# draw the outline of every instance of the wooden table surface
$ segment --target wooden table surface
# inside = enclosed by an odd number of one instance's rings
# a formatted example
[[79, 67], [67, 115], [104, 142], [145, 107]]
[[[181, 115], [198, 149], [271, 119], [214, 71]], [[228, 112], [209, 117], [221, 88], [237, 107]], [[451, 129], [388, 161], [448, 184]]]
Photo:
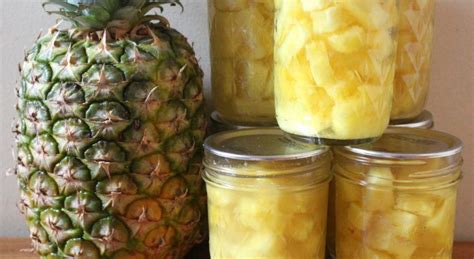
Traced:
[[[30, 243], [28, 239], [20, 238], [0, 238], [0, 258], [17, 259], [36, 259], [39, 258], [28, 249], [31, 248]], [[474, 242], [456, 242], [454, 246], [453, 259], [474, 259]], [[204, 256], [198, 256], [203, 254], [203, 247], [197, 247], [188, 258], [191, 259], [197, 259], [209, 257], [204, 254]]]

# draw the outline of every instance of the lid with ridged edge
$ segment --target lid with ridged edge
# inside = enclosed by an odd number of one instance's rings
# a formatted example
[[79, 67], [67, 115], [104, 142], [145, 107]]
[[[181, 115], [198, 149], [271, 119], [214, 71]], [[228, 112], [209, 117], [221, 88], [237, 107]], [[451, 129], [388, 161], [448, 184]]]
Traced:
[[328, 146], [308, 144], [294, 141], [286, 137], [285, 133], [279, 129], [273, 128], [254, 128], [252, 129], [243, 129], [218, 133], [209, 137], [204, 144], [205, 151], [221, 157], [238, 160], [257, 161], [271, 161], [294, 160], [318, 156], [330, 151]]

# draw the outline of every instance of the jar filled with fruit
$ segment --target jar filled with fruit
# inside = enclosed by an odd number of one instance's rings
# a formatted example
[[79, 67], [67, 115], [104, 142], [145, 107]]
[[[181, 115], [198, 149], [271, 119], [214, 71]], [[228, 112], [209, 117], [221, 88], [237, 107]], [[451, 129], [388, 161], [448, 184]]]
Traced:
[[307, 137], [320, 143], [337, 144], [348, 144], [368, 142], [382, 135], [389, 122], [391, 108], [397, 44], [398, 5], [396, 0], [383, 0], [379, 1], [367, 0], [354, 1], [350, 0], [335, 1], [319, 0], [296, 0], [292, 1], [276, 0], [275, 61], [275, 87], [277, 120], [280, 127], [285, 131], [293, 135]]
[[272, 128], [229, 131], [216, 134], [206, 140], [203, 178], [207, 182], [210, 243], [211, 258], [324, 258], [328, 192], [328, 185], [331, 178], [330, 169], [331, 154], [328, 147], [295, 142], [286, 138], [281, 130]]
[[[336, 231], [335, 214], [335, 181], [334, 179], [330, 182], [329, 195], [328, 211], [328, 215], [327, 238], [327, 250], [329, 255], [331, 255], [331, 258], [335, 258], [336, 249], [335, 240], [336, 240], [335, 235]], [[390, 123], [389, 128], [411, 128], [428, 129], [432, 129], [434, 126], [433, 116], [431, 112], [424, 110], [420, 115], [413, 119], [402, 123], [402, 122], [391, 124]]]
[[423, 111], [429, 90], [430, 72], [432, 45], [434, 24], [433, 22], [434, 18], [435, 0], [420, 1], [412, 0], [400, 0], [400, 26], [396, 73], [395, 77], [393, 105], [391, 115], [391, 120], [410, 119], [416, 117]]
[[242, 125], [264, 125], [271, 126], [276, 124], [275, 115], [273, 85], [273, 44], [274, 10], [273, 0], [208, 0], [209, 4], [212, 82], [212, 95], [215, 108], [221, 118], [230, 123]]
[[462, 153], [462, 144], [460, 140], [450, 135], [432, 130], [399, 128], [400, 129], [389, 129], [376, 143], [335, 149], [336, 196], [336, 258], [451, 258], [452, 252], [457, 186], [461, 178]]

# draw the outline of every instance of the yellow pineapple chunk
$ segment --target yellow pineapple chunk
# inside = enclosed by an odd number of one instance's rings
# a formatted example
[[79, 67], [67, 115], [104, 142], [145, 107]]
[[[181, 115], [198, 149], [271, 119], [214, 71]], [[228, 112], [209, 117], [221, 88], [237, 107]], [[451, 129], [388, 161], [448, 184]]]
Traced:
[[362, 193], [362, 187], [356, 184], [346, 180], [338, 176], [336, 176], [336, 198], [337, 202], [345, 203], [354, 202], [359, 202], [361, 201]]
[[272, 98], [273, 92], [271, 87], [270, 89], [267, 85], [268, 80], [270, 80], [270, 67], [265, 60], [257, 60], [253, 61], [241, 60], [236, 62], [235, 69], [235, 84], [237, 93], [236, 97], [240, 97], [246, 99], [253, 99]]
[[313, 32], [316, 34], [320, 34], [334, 32], [338, 30], [342, 29], [348, 26], [353, 22], [349, 14], [342, 8], [338, 6], [333, 6], [324, 10], [312, 12], [311, 15], [313, 26]]
[[216, 8], [217, 9], [223, 11], [238, 11], [244, 9], [248, 7], [248, 0], [212, 0], [214, 1], [214, 5]]
[[357, 26], [352, 26], [342, 32], [334, 34], [328, 37], [328, 42], [332, 49], [342, 53], [352, 53], [358, 51], [365, 46], [366, 42], [366, 33], [361, 27]]
[[395, 203], [395, 208], [400, 210], [409, 212], [420, 216], [431, 217], [433, 216], [436, 208], [437, 202], [435, 198], [431, 196], [419, 194], [420, 193], [413, 193], [409, 194], [405, 193], [401, 193], [397, 195]]
[[360, 256], [357, 258], [362, 258], [379, 259], [391, 259], [392, 257], [391, 255], [387, 253], [374, 250], [367, 247], [362, 247], [359, 251], [358, 255]]
[[320, 41], [312, 42], [306, 46], [306, 57], [309, 61], [312, 74], [314, 80], [319, 86], [326, 87], [331, 84], [335, 81], [334, 72], [331, 66], [329, 58], [328, 51], [324, 42]]
[[236, 32], [236, 37], [233, 41], [239, 42], [239, 57], [250, 59], [260, 59], [272, 55], [273, 49], [273, 19], [266, 19], [259, 10], [258, 8], [249, 8], [235, 13], [234, 17], [236, 25], [240, 27]]
[[[317, 227], [315, 220], [314, 215], [310, 214], [294, 214], [294, 215], [291, 219], [292, 225], [288, 228], [287, 229], [287, 233], [288, 237], [294, 240], [300, 241], [304, 241], [308, 239], [312, 233], [315, 227]], [[320, 231], [323, 229], [317, 229]]]
[[347, 214], [346, 216], [349, 223], [354, 227], [359, 230], [363, 231], [367, 230], [369, 222], [371, 217], [371, 213], [365, 210], [355, 203], [351, 203], [348, 208], [347, 210]]
[[309, 28], [303, 23], [296, 23], [288, 33], [281, 45], [277, 50], [276, 57], [281, 64], [285, 66], [289, 65], [292, 59], [305, 47], [306, 43], [309, 38], [310, 34]]
[[375, 30], [383, 28], [389, 23], [391, 18], [390, 13], [386, 10], [384, 10], [380, 1], [366, 0], [341, 0], [340, 3], [343, 7], [346, 10], [354, 17], [356, 18], [358, 22], [368, 29]]
[[368, 185], [365, 189], [364, 198], [363, 203], [366, 209], [370, 211], [384, 211], [388, 210], [392, 208], [394, 204], [394, 200], [393, 183], [394, 178], [389, 167], [372, 167], [369, 171], [367, 175], [367, 181]]
[[330, 0], [301, 0], [302, 5], [305, 12], [311, 12], [316, 10], [320, 10], [326, 8], [330, 5], [332, 1]]
[[409, 258], [414, 252], [416, 248], [416, 242], [412, 239], [414, 236], [418, 222], [418, 217], [408, 212], [393, 211], [386, 213], [380, 214], [373, 224], [370, 229], [370, 234], [367, 235], [366, 242], [370, 248], [387, 252], [397, 257], [404, 258]]

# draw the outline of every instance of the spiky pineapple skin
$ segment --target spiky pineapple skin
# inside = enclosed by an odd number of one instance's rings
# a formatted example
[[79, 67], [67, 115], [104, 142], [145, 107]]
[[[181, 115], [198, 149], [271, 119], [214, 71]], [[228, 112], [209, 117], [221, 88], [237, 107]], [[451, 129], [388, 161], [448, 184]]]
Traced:
[[44, 258], [180, 258], [202, 237], [205, 217], [205, 193], [199, 173], [201, 164], [201, 145], [205, 135], [206, 119], [203, 103], [202, 79], [203, 75], [192, 48], [179, 32], [162, 24], [145, 24], [138, 27], [122, 39], [115, 39], [105, 32], [93, 33], [52, 29], [48, 34], [38, 39], [26, 56], [21, 68], [21, 85], [18, 90], [18, 123], [16, 129], [18, 154], [17, 173], [21, 196], [19, 207], [25, 216], [35, 250]]

